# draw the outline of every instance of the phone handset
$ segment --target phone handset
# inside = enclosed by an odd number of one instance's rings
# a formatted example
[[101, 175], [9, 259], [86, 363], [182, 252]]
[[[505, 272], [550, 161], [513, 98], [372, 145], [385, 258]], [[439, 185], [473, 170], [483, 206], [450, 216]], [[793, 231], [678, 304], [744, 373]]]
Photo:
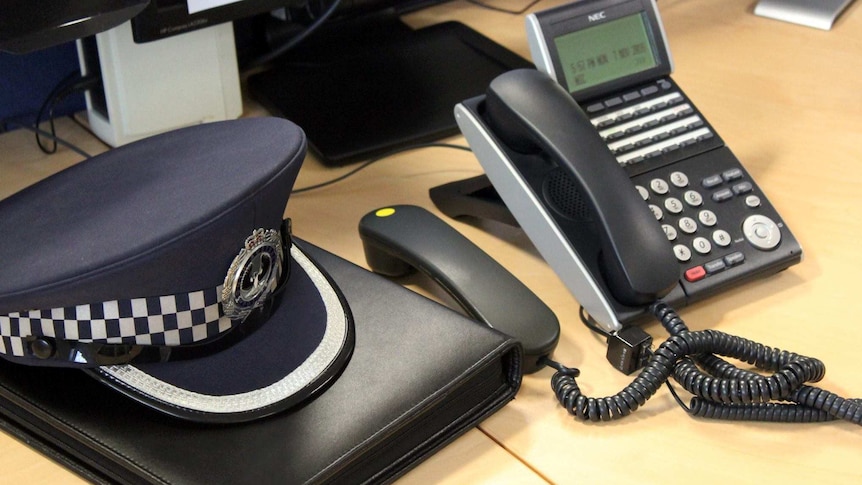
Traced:
[[[503, 74], [492, 81], [485, 96], [466, 101], [456, 107], [456, 120], [500, 196], [546, 260], [555, 270], [577, 299], [605, 330], [615, 331], [622, 327], [614, 315], [612, 298], [625, 307], [643, 307], [666, 295], [679, 281], [679, 266], [665, 235], [655, 218], [584, 113], [567, 92], [546, 74], [533, 70], [516, 70]], [[571, 191], [587, 208], [589, 223], [580, 224], [559, 208], [558, 182], [550, 183], [550, 178], [559, 179], [559, 172], [565, 173], [564, 191]]]

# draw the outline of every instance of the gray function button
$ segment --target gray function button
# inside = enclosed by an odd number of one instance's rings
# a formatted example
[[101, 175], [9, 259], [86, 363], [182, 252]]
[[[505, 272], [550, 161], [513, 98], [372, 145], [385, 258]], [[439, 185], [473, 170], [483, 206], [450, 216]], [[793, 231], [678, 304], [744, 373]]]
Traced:
[[704, 264], [704, 268], [707, 274], [714, 274], [723, 271], [727, 267], [723, 259], [717, 259]]
[[604, 101], [604, 105], [609, 108], [616, 106], [617, 106], [623, 103], [623, 100], [619, 97], [615, 97]]
[[658, 87], [656, 86], [648, 86], [646, 87], [641, 89], [640, 92], [642, 95], [647, 96], [654, 94], [658, 92]]
[[751, 183], [746, 181], [747, 182], [741, 182], [733, 186], [732, 189], [735, 194], [738, 195], [744, 194], [752, 191], [753, 187]]
[[745, 198], [745, 203], [747, 207], [752, 208], [756, 208], [760, 206], [761, 204], [761, 200], [758, 196], [754, 195], [750, 195]]
[[662, 148], [662, 153], [667, 153], [680, 149], [680, 145], [678, 144], [672, 144]]
[[735, 168], [724, 171], [722, 174], [723, 179], [726, 181], [731, 181], [739, 179], [743, 177], [743, 174], [740, 168]]
[[781, 235], [779, 227], [768, 217], [761, 215], [752, 215], [745, 219], [743, 223], [743, 233], [746, 239], [755, 247], [762, 250], [769, 250], [773, 249], [780, 243]]
[[589, 105], [585, 108], [588, 113], [595, 113], [603, 110], [605, 106], [601, 103], [596, 103]]
[[723, 258], [727, 266], [735, 266], [740, 264], [744, 262], [745, 258], [744, 254], [741, 252], [735, 252], [727, 255]]
[[703, 187], [708, 188], [712, 188], [717, 186], [723, 183], [723, 180], [721, 176], [717, 174], [703, 178], [702, 183]]
[[733, 192], [728, 188], [724, 188], [717, 191], [712, 194], [712, 200], [716, 202], [723, 202], [733, 198]]
[[642, 96], [637, 92], [630, 92], [623, 95], [623, 98], [626, 102], [634, 100], [639, 98]]

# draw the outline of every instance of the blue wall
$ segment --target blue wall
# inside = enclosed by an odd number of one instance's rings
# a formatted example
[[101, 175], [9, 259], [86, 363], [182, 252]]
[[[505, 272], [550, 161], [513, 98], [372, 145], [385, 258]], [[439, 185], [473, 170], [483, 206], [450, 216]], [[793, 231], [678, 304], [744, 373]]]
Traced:
[[[11, 119], [20, 122], [32, 123], [35, 119], [35, 115], [54, 87], [70, 73], [79, 71], [79, 67], [75, 42], [64, 44], [23, 55], [18, 55], [0, 52], [0, 132], [4, 129], [2, 120]], [[79, 92], [55, 108], [55, 117], [85, 109], [84, 95]]]

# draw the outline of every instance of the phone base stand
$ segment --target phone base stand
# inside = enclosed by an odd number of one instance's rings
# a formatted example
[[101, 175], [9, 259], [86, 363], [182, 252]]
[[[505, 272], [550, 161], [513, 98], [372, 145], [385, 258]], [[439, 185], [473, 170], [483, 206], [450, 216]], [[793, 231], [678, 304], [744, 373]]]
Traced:
[[432, 201], [438, 209], [446, 215], [454, 219], [463, 216], [467, 216], [491, 220], [515, 227], [520, 226], [504, 203], [486, 175], [485, 174], [449, 183], [431, 188], [428, 193]]

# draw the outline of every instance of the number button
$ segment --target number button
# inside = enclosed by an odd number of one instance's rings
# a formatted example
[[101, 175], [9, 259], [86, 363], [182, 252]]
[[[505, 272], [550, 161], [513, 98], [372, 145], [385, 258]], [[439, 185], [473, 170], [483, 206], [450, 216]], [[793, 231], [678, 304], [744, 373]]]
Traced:
[[679, 188], [682, 188], [688, 186], [689, 180], [687, 176], [682, 172], [676, 171], [670, 174], [670, 180], [673, 185]]
[[645, 201], [649, 200], [649, 193], [643, 186], [637, 185], [636, 188], [642, 199]]
[[656, 178], [650, 181], [650, 187], [653, 192], [657, 194], [662, 195], [666, 194], [669, 190], [669, 186], [664, 180]]
[[667, 211], [674, 214], [678, 214], [682, 212], [684, 207], [682, 203], [677, 199], [673, 197], [669, 197], [671, 198], [666, 199], [664, 205]]
[[663, 224], [662, 227], [669, 241], [671, 241], [675, 240], [678, 236], [676, 229], [672, 226], [668, 224]]
[[717, 222], [717, 217], [712, 211], [708, 210], [703, 210], [699, 212], [698, 217], [699, 221], [704, 225], [708, 227], [714, 226]]
[[710, 242], [706, 238], [702, 237], [696, 237], [692, 243], [693, 247], [698, 253], [703, 254], [708, 254], [712, 248]]
[[697, 229], [697, 224], [692, 218], [688, 217], [684, 217], [679, 220], [679, 227], [684, 233], [689, 234], [693, 234]]
[[703, 202], [703, 198], [698, 192], [693, 190], [685, 191], [684, 198], [685, 202], [691, 206], [696, 207], [700, 206]]
[[663, 213], [661, 209], [657, 206], [653, 204], [650, 204], [649, 207], [653, 214], [656, 219], [657, 220], [661, 220], [663, 217]]

